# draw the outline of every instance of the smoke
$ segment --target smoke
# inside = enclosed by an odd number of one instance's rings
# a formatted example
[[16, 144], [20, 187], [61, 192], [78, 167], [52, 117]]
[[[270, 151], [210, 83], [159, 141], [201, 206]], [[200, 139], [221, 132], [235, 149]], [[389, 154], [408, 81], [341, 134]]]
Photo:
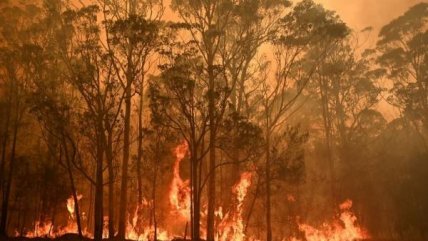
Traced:
[[369, 26], [373, 27], [376, 33], [381, 27], [388, 23], [393, 19], [403, 14], [410, 7], [420, 2], [425, 2], [422, 0], [315, 0], [315, 1], [324, 5], [328, 9], [336, 11], [345, 22], [352, 28], [357, 30], [361, 30]]

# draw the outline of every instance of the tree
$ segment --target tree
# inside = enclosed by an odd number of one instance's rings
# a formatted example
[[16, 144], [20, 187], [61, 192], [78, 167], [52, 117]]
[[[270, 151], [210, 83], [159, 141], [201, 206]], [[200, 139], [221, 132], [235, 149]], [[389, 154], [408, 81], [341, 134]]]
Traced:
[[[124, 94], [123, 98], [125, 111], [124, 116], [123, 151], [120, 196], [118, 237], [124, 239], [125, 235], [127, 209], [128, 187], [128, 171], [131, 141], [130, 137], [131, 131], [131, 103], [135, 90], [134, 86], [139, 86], [139, 91], [141, 96], [140, 105], [143, 97], [144, 87], [144, 81], [148, 66], [148, 59], [157, 45], [157, 37], [159, 30], [159, 22], [163, 12], [163, 8], [162, 1], [142, 1], [131, 0], [127, 1], [102, 1], [103, 12], [107, 42], [107, 47], [115, 75], [121, 86]], [[142, 112], [139, 115], [139, 122], [140, 126], [137, 165], [138, 179], [143, 175], [140, 172], [142, 134], [141, 129], [141, 124]], [[141, 194], [141, 180], [139, 180], [139, 191]], [[139, 200], [143, 196], [139, 194]], [[140, 106], [141, 111], [144, 106]]]
[[76, 10], [69, 10], [63, 13], [63, 32], [67, 33], [70, 40], [67, 45], [62, 48], [61, 55], [66, 67], [66, 75], [68, 83], [78, 92], [82, 101], [83, 110], [80, 114], [80, 125], [88, 128], [81, 131], [87, 138], [89, 143], [93, 145], [95, 151], [92, 156], [96, 163], [95, 180], [88, 174], [83, 171], [82, 172], [95, 186], [94, 238], [97, 240], [102, 240], [103, 224], [103, 192], [104, 180], [103, 176], [105, 156], [109, 158], [109, 166], [111, 166], [112, 156], [111, 149], [113, 145], [107, 144], [107, 134], [111, 137], [112, 131], [116, 124], [118, 114], [120, 109], [121, 97], [118, 91], [118, 86], [114, 77], [113, 65], [110, 60], [108, 52], [104, 52], [101, 46], [101, 41], [100, 30], [96, 18], [99, 10], [98, 6], [92, 5]]
[[178, 45], [176, 49], [171, 45], [161, 51], [168, 62], [160, 66], [162, 72], [160, 78], [151, 82], [150, 92], [152, 116], [153, 120], [178, 132], [182, 138], [184, 138], [189, 148], [191, 197], [191, 211], [190, 215], [191, 219], [191, 236], [193, 240], [200, 240], [200, 234], [201, 192], [202, 188], [201, 183], [202, 176], [201, 167], [202, 160], [208, 151], [203, 144], [204, 138], [208, 130], [208, 116], [205, 106], [206, 100], [204, 94], [206, 90], [206, 86], [200, 82], [200, 78], [203, 72], [203, 64], [202, 59], [193, 43]]
[[[283, 127], [294, 105], [304, 90], [315, 71], [319, 63], [322, 62], [329, 53], [333, 44], [343, 38], [348, 34], [348, 30], [346, 26], [334, 12], [327, 11], [319, 5], [310, 0], [306, 0], [297, 4], [290, 13], [283, 17], [280, 21], [277, 35], [273, 42], [275, 47], [274, 55], [276, 67], [275, 75], [271, 78], [268, 73], [269, 69], [267, 64], [262, 66], [261, 78], [262, 84], [259, 97], [255, 100], [260, 102], [260, 121], [263, 129], [265, 141], [265, 166], [264, 170], [265, 178], [266, 200], [266, 240], [271, 241], [273, 238], [272, 234], [271, 191], [272, 175], [271, 177], [272, 159], [271, 155], [272, 149], [277, 143], [272, 143], [274, 134]], [[309, 67], [304, 66], [304, 60], [308, 57], [307, 53], [313, 47], [318, 45], [322, 46], [322, 50], [315, 56], [314, 61]], [[300, 71], [305, 67], [309, 68], [309, 71], [305, 73]]]
[[[34, 63], [31, 55], [33, 54], [32, 49], [31, 40], [38, 36], [31, 28], [32, 18], [38, 18], [38, 8], [32, 4], [28, 4], [24, 10], [14, 6], [7, 6], [2, 9], [2, 18], [0, 39], [2, 40], [0, 62], [1, 70], [0, 70], [2, 82], [0, 84], [4, 88], [5, 106], [5, 111], [6, 117], [1, 138], [0, 181], [0, 189], [2, 192], [2, 200], [0, 226], [0, 235], [6, 235], [8, 218], [9, 204], [12, 184], [14, 176], [17, 156], [17, 145], [19, 141], [19, 132], [23, 124], [23, 119], [27, 112], [28, 106], [25, 102], [27, 91], [31, 82], [34, 78]], [[6, 157], [8, 156], [9, 158], [8, 167]]]
[[[372, 70], [371, 63], [368, 52], [359, 57], [354, 46], [351, 39], [347, 38], [333, 46], [329, 54], [325, 59], [318, 67], [313, 79], [309, 86], [310, 91], [314, 93], [320, 106], [321, 111], [327, 157], [329, 163], [332, 198], [332, 211], [337, 206], [336, 179], [335, 169], [337, 164], [348, 163], [347, 159], [351, 157], [351, 153], [359, 153], [351, 149], [358, 146], [362, 148], [361, 143], [356, 143], [357, 130], [367, 123], [363, 121], [370, 116], [375, 117], [374, 109], [379, 100], [381, 88], [376, 86], [375, 82], [379, 76], [378, 71]], [[320, 51], [315, 49], [315, 55]]]
[[428, 116], [428, 57], [427, 53], [428, 45], [428, 33], [427, 29], [428, 7], [428, 3], [420, 3], [410, 8], [406, 13], [390, 22], [382, 28], [379, 34], [379, 40], [377, 44], [377, 49], [379, 53], [378, 61], [388, 79], [392, 80], [393, 85], [390, 91], [392, 95], [389, 98], [389, 102], [400, 109], [406, 117], [412, 121], [416, 129], [420, 130], [422, 138], [426, 139]]

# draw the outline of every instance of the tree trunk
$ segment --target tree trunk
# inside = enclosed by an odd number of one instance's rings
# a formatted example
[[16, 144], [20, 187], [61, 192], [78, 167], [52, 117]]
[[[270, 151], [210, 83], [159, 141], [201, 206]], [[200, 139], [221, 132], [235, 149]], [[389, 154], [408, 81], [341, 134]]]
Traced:
[[[156, 210], [157, 206], [156, 191], [157, 182], [158, 168], [160, 161], [158, 160], [155, 164], [153, 176], [152, 191], [152, 198], [153, 202], [152, 211], [152, 215], [154, 231], [154, 240], [157, 241], [157, 225]], [[160, 156], [160, 152], [159, 141], [157, 141], [156, 146], [156, 152], [158, 157]]]
[[125, 238], [126, 227], [127, 199], [128, 175], [128, 167], [130, 147], [130, 127], [131, 105], [131, 80], [128, 78], [125, 97], [125, 116], [124, 123], [125, 121], [124, 132], [124, 136], [123, 159], [122, 170], [121, 185], [120, 200], [119, 215], [119, 221], [118, 236], [121, 240]]
[[138, 204], [141, 205], [143, 198], [143, 193], [142, 188], [143, 190], [142, 181], [141, 165], [143, 150], [143, 119], [144, 91], [144, 77], [143, 77], [141, 85], [141, 89], [138, 112], [138, 143], [137, 158], [136, 163], [137, 173], [138, 195]]
[[251, 202], [250, 206], [248, 210], [248, 214], [246, 220], [244, 229], [244, 233], [246, 233], [248, 227], [253, 213], [257, 198], [258, 198], [260, 190], [261, 184], [260, 179], [261, 179], [260, 175], [257, 179], [256, 189], [255, 190], [254, 197]]
[[18, 114], [19, 108], [19, 104], [17, 104], [16, 111], [17, 111], [14, 125], [13, 134], [11, 153], [9, 167], [9, 173], [5, 189], [3, 195], [1, 214], [0, 225], [0, 234], [7, 235], [7, 228], [8, 212], [10, 193], [12, 185], [14, 171], [15, 163], [16, 148], [17, 138], [19, 123], [19, 112]]
[[109, 178], [108, 187], [108, 206], [109, 204], [108, 211], [108, 224], [109, 238], [113, 238], [115, 234], [114, 221], [114, 206], [115, 208], [114, 201], [114, 182], [113, 151], [113, 141], [112, 132], [113, 132], [112, 128], [110, 128], [108, 134], [107, 143], [106, 156], [108, 164], [108, 174]]
[[216, 178], [216, 167], [215, 169], [216, 161], [216, 138], [215, 103], [215, 97], [214, 62], [214, 54], [212, 51], [212, 45], [210, 37], [208, 43], [208, 57], [207, 59], [209, 84], [208, 95], [209, 126], [210, 130], [209, 143], [209, 171], [208, 194], [208, 202], [207, 225], [207, 241], [214, 241], [215, 232], [214, 229], [215, 207], [216, 199], [216, 190], [215, 186]]
[[266, 241], [272, 241], [272, 234], [271, 213], [271, 183], [270, 162], [270, 141], [271, 135], [269, 129], [269, 124], [268, 127], [266, 134], [266, 147], [265, 152], [266, 158], [265, 169], [266, 181], [265, 179], [266, 185], [266, 223], [267, 227], [266, 234]]
[[335, 176], [333, 153], [332, 146], [331, 127], [331, 123], [329, 114], [328, 95], [328, 88], [325, 78], [323, 80], [321, 76], [319, 81], [321, 98], [322, 112], [325, 132], [326, 144], [328, 162], [330, 174], [331, 190], [331, 195], [332, 203], [331, 208], [333, 212], [336, 207], [337, 202], [336, 199]]
[[[76, 222], [79, 236], [82, 237], [82, 232], [80, 216], [79, 205], [78, 201], [77, 192], [72, 171], [71, 163], [69, 154], [66, 141], [63, 138], [63, 142], [66, 159], [67, 171], [69, 176], [72, 194], [74, 202], [75, 213], [76, 217]], [[72, 151], [75, 153], [76, 149]], [[73, 154], [73, 159], [75, 156], [75, 154]]]
[[102, 121], [99, 120], [97, 134], [97, 157], [96, 174], [95, 193], [94, 216], [94, 241], [102, 241], [103, 229], [103, 164], [104, 152], [103, 143], [101, 135], [103, 134]]
[[3, 191], [4, 181], [4, 170], [6, 163], [6, 153], [9, 136], [8, 134], [9, 130], [10, 118], [10, 108], [11, 110], [10, 104], [11, 106], [10, 102], [9, 102], [6, 114], [6, 119], [4, 128], [4, 132], [2, 134], [2, 148], [0, 168], [0, 191]]
[[[130, 133], [131, 111], [131, 106], [132, 92], [131, 94], [133, 79], [133, 71], [134, 69], [132, 57], [133, 51], [133, 39], [128, 39], [129, 43], [127, 55], [126, 85], [125, 88], [125, 106], [124, 129], [124, 136], [123, 159], [120, 196], [119, 214], [118, 239], [124, 239], [126, 234], [126, 219], [127, 209], [128, 169], [129, 158], [130, 148]], [[134, 0], [131, 0], [128, 2], [129, 6], [129, 17], [135, 14], [136, 6]]]
[[[6, 114], [6, 118], [3, 135], [2, 136], [2, 148], [0, 168], [0, 190], [2, 193], [2, 199], [6, 196], [4, 189], [6, 185], [6, 181], [4, 177], [4, 172], [6, 164], [6, 152], [8, 143], [9, 135], [10, 114], [11, 112], [11, 102], [9, 98], [8, 105], [8, 106]], [[0, 221], [0, 235], [4, 234], [5, 236], [6, 232], [5, 228], [3, 228], [2, 221]], [[4, 200], [2, 203], [2, 210], [0, 220], [3, 220], [3, 216], [8, 214], [4, 214], [3, 209]]]
[[199, 190], [200, 186], [198, 180], [199, 180], [198, 175], [198, 161], [197, 156], [198, 151], [196, 145], [192, 142], [191, 151], [191, 155], [190, 159], [191, 165], [190, 164], [191, 172], [191, 239], [194, 241], [200, 241], [200, 211]]

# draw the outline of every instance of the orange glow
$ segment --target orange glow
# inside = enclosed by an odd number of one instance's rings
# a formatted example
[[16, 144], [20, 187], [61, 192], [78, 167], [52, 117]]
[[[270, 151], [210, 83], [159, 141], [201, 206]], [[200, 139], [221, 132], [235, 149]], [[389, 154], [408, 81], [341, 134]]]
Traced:
[[173, 179], [170, 187], [169, 198], [170, 203], [172, 207], [172, 213], [178, 213], [180, 217], [184, 218], [186, 221], [190, 221], [190, 207], [191, 199], [190, 195], [191, 191], [189, 186], [190, 180], [183, 180], [180, 175], [180, 164], [186, 155], [188, 151], [188, 146], [186, 142], [184, 142], [175, 148], [175, 153], [176, 159], [174, 164], [173, 175]]
[[245, 198], [251, 185], [252, 174], [249, 172], [245, 172], [241, 174], [239, 182], [234, 186], [232, 190], [236, 197], [236, 203], [234, 206], [234, 210], [224, 216], [224, 218], [221, 206], [217, 212], [217, 216], [222, 220], [219, 225], [219, 230], [217, 236], [217, 241], [242, 241], [246, 240], [246, 236], [244, 232], [243, 211], [243, 206]]
[[[254, 241], [259, 240], [245, 233], [245, 224], [243, 219], [244, 213], [244, 205], [252, 184], [253, 173], [249, 172], [245, 172], [240, 175], [239, 181], [232, 187], [233, 199], [230, 211], [225, 213], [224, 208], [220, 206], [216, 209], [215, 214], [217, 222], [216, 227], [217, 231], [216, 236], [216, 241]], [[339, 206], [340, 212], [333, 220], [326, 222], [320, 227], [315, 227], [308, 224], [298, 223], [299, 230], [303, 233], [305, 238], [302, 240], [296, 238], [284, 237], [282, 241], [345, 241], [365, 239], [369, 238], [367, 232], [357, 224], [357, 219], [351, 210], [353, 204], [351, 200], [347, 200]], [[179, 225], [180, 226], [190, 220], [190, 194], [189, 180], [183, 180], [180, 175], [180, 164], [187, 154], [188, 150], [188, 144], [184, 142], [175, 148], [174, 153], [176, 158], [173, 170], [173, 178], [170, 185], [169, 195], [170, 211], [171, 216], [172, 214], [182, 218], [175, 221], [169, 222], [169, 226], [163, 227], [158, 227], [156, 231], [158, 240], [171, 240], [175, 237], [180, 237], [183, 235], [175, 232], [168, 232], [175, 229], [171, 226]], [[75, 204], [72, 196], [66, 200], [66, 207], [69, 215], [67, 225], [62, 227], [54, 227], [51, 221], [47, 221], [43, 222], [39, 221], [35, 222], [34, 229], [24, 235], [29, 238], [40, 237], [56, 238], [67, 233], [77, 233], [77, 227], [75, 213]], [[145, 241], [154, 240], [155, 232], [153, 225], [141, 227], [138, 221], [141, 210], [153, 208], [153, 202], [149, 200], [144, 199], [142, 203], [136, 207], [135, 211], [129, 215], [127, 224], [125, 237], [129, 240]], [[108, 216], [104, 216], [103, 238], [108, 238]], [[298, 202], [298, 198], [288, 193], [285, 197], [288, 202]], [[91, 238], [94, 236], [84, 229], [82, 234], [86, 237]], [[202, 208], [201, 217], [206, 217], [206, 208]], [[206, 230], [202, 229], [201, 236], [206, 235]], [[78, 200], [82, 199], [83, 195], [78, 195]], [[22, 236], [17, 231], [15, 236]], [[83, 211], [82, 217], [86, 216]]]
[[[299, 228], [304, 234], [307, 241], [345, 241], [366, 239], [370, 237], [365, 230], [358, 226], [356, 216], [351, 212], [352, 204], [352, 200], [347, 200], [341, 204], [340, 207], [341, 212], [337, 218], [330, 223], [324, 223], [321, 228], [316, 228], [311, 226], [307, 224], [299, 224]], [[300, 241], [297, 239], [293, 238], [292, 241]]]

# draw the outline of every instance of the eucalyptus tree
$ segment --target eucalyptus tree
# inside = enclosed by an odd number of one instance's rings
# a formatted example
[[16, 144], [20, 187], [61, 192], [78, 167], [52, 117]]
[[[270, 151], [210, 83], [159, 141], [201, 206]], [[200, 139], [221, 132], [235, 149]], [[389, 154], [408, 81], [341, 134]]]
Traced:
[[127, 209], [128, 187], [128, 170], [131, 145], [131, 127], [132, 97], [136, 92], [140, 92], [139, 131], [139, 141], [137, 157], [137, 165], [139, 197], [139, 201], [142, 201], [141, 165], [142, 129], [142, 101], [144, 89], [144, 80], [145, 80], [149, 63], [149, 58], [157, 46], [160, 23], [164, 8], [161, 1], [157, 0], [136, 0], [116, 1], [100, 1], [101, 8], [102, 6], [106, 38], [105, 46], [108, 52], [114, 73], [123, 91], [124, 111], [123, 150], [122, 164], [119, 213], [119, 217], [118, 238], [125, 238]]
[[[373, 125], [383, 126], [385, 121], [382, 115], [377, 111], [382, 89], [377, 83], [379, 72], [373, 66], [370, 50], [359, 54], [358, 40], [350, 36], [337, 43], [333, 46], [328, 56], [318, 66], [308, 87], [309, 95], [313, 97], [316, 102], [320, 123], [324, 137], [321, 137], [323, 147], [330, 174], [329, 183], [331, 190], [331, 202], [330, 211], [334, 212], [340, 195], [339, 189], [344, 188], [346, 184], [352, 184], [353, 178], [344, 178], [350, 181], [341, 179], [346, 176], [351, 176], [352, 172], [357, 171], [357, 167], [367, 162], [355, 161], [362, 159], [371, 160], [369, 146], [381, 132], [382, 128], [370, 134], [361, 129], [371, 129], [367, 120], [371, 119]], [[318, 54], [319, 50], [315, 48], [310, 56]], [[364, 139], [363, 135], [367, 135]]]
[[[65, 33], [69, 40], [62, 49], [60, 55], [66, 68], [64, 75], [69, 85], [71, 85], [78, 94], [80, 101], [79, 123], [82, 128], [81, 132], [87, 139], [86, 144], [89, 146], [88, 151], [95, 160], [95, 179], [88, 172], [81, 171], [95, 186], [94, 225], [94, 236], [95, 240], [102, 240], [104, 217], [103, 212], [104, 180], [105, 160], [109, 159], [108, 167], [112, 159], [112, 146], [107, 142], [112, 140], [109, 137], [117, 123], [121, 104], [123, 97], [115, 75], [109, 53], [103, 49], [101, 33], [97, 17], [100, 10], [97, 5], [90, 5], [76, 10], [70, 9], [63, 13], [63, 27], [62, 32]], [[74, 166], [82, 170], [81, 165]]]
[[218, 129], [222, 122], [231, 96], [233, 104], [237, 107], [236, 96], [243, 97], [236, 89], [237, 83], [241, 79], [240, 87], [248, 77], [247, 75], [250, 64], [259, 48], [272, 32], [273, 20], [277, 13], [274, 9], [283, 4], [279, 1], [237, 1], [223, 0], [221, 1], [172, 1], [172, 7], [178, 14], [185, 27], [185, 35], [194, 42], [199, 53], [203, 58], [204, 70], [201, 81], [207, 85], [206, 93], [209, 122], [209, 135], [208, 139], [209, 151], [209, 171], [207, 196], [208, 204], [207, 227], [207, 240], [214, 240], [214, 211], [216, 203], [216, 167], [218, 163], [216, 156], [217, 136]]
[[[254, 103], [260, 104], [259, 114], [260, 124], [264, 132], [265, 146], [264, 150], [265, 160], [264, 166], [266, 201], [266, 240], [269, 241], [273, 240], [272, 227], [271, 193], [272, 179], [272, 148], [278, 143], [273, 143], [275, 139], [275, 135], [284, 131], [284, 125], [289, 117], [293, 112], [294, 106], [317, 69], [319, 63], [323, 61], [330, 52], [333, 45], [345, 37], [348, 33], [348, 29], [345, 23], [343, 23], [335, 13], [324, 9], [321, 5], [315, 3], [311, 0], [305, 0], [293, 6], [293, 9], [280, 20], [275, 38], [272, 42], [274, 50], [273, 56], [275, 65], [275, 70], [273, 75], [270, 74], [269, 62], [261, 66], [260, 78], [261, 84], [259, 95], [254, 96]], [[316, 56], [308, 56], [309, 51], [316, 46], [322, 46], [320, 51]], [[313, 62], [308, 66], [306, 61], [308, 57], [312, 58]], [[310, 71], [303, 71], [308, 68]]]
[[[259, 86], [256, 76], [258, 75], [260, 57], [269, 52], [268, 47], [268, 43], [274, 38], [279, 20], [288, 9], [290, 2], [286, 1], [266, 1], [250, 0], [248, 1], [242, 1], [236, 4], [233, 11], [234, 15], [227, 27], [225, 36], [222, 42], [221, 53], [225, 70], [223, 78], [227, 79], [230, 83], [231, 87], [228, 98], [228, 107], [224, 114], [222, 122], [229, 122], [226, 124], [234, 126], [228, 139], [233, 145], [227, 144], [228, 149], [218, 148], [233, 162], [231, 169], [222, 168], [221, 171], [232, 172], [225, 184], [228, 187], [236, 182], [239, 177], [239, 172], [242, 165], [248, 158], [249, 153], [244, 150], [249, 146], [243, 145], [241, 137], [244, 126], [249, 127], [251, 119], [254, 113], [253, 106], [250, 106], [248, 100]], [[228, 58], [227, 56], [234, 52], [235, 43], [238, 43], [240, 47], [237, 53]], [[228, 197], [224, 198], [224, 195], [228, 195], [228, 192], [222, 192], [223, 200], [230, 200]], [[218, 146], [225, 145], [219, 142]], [[258, 147], [252, 150], [257, 152]], [[229, 121], [236, 121], [233, 124]], [[220, 126], [225, 126], [220, 123]], [[243, 151], [247, 153], [240, 153]]]
[[167, 44], [162, 49], [162, 55], [166, 62], [160, 66], [161, 71], [161, 75], [150, 82], [150, 104], [152, 112], [152, 120], [160, 125], [168, 127], [177, 132], [186, 142], [189, 148], [191, 198], [190, 219], [191, 236], [192, 240], [200, 240], [201, 199], [202, 185], [202, 162], [208, 151], [204, 144], [204, 139], [208, 130], [209, 119], [205, 103], [207, 99], [203, 96], [207, 88], [201, 80], [204, 71], [203, 62], [203, 58], [199, 53], [196, 46], [193, 42], [185, 43], [176, 42], [175, 44]]
[[[201, 57], [203, 57], [204, 65], [202, 73], [204, 78], [201, 83], [206, 83], [207, 87], [206, 92], [209, 123], [209, 165], [208, 198], [207, 240], [214, 241], [214, 213], [216, 200], [215, 197], [216, 187], [215, 189], [216, 172], [215, 168], [216, 162], [216, 151], [217, 127], [219, 122], [218, 117], [222, 115], [221, 113], [225, 108], [226, 92], [229, 92], [231, 87], [229, 83], [223, 79], [224, 67], [224, 62], [230, 60], [221, 58], [221, 47], [227, 33], [227, 29], [233, 18], [236, 3], [230, 0], [212, 1], [180, 1], [173, 1], [171, 6], [179, 15], [181, 20], [188, 26], [187, 31], [191, 38], [195, 43]], [[192, 226], [197, 230], [193, 230], [193, 238], [199, 240], [199, 224], [193, 222]], [[234, 54], [229, 52], [226, 56], [227, 59]], [[240, 47], [235, 43], [233, 49], [237, 49]]]
[[24, 118], [28, 111], [28, 104], [26, 103], [27, 95], [29, 89], [37, 71], [34, 67], [37, 63], [34, 62], [33, 54], [34, 46], [32, 42], [37, 36], [37, 32], [32, 29], [33, 21], [40, 18], [40, 8], [32, 4], [25, 4], [26, 8], [20, 8], [12, 4], [1, 5], [0, 30], [1, 51], [0, 58], [0, 72], [1, 78], [0, 87], [3, 89], [1, 98], [4, 105], [4, 124], [1, 136], [0, 179], [0, 189], [2, 193], [0, 228], [0, 235], [6, 235], [9, 211], [9, 204], [13, 180], [16, 167], [17, 151], [17, 146], [20, 142], [19, 137], [19, 133], [22, 129]]
[[427, 28], [428, 12], [428, 3], [419, 3], [411, 8], [401, 16], [393, 20], [382, 28], [379, 34], [379, 40], [377, 44], [377, 48], [379, 55], [378, 62], [384, 71], [386, 77], [392, 81], [391, 95], [388, 100], [392, 104], [400, 109], [403, 114], [411, 120], [415, 127], [421, 134], [426, 144], [428, 120], [428, 56], [427, 52], [428, 46], [428, 32]]

